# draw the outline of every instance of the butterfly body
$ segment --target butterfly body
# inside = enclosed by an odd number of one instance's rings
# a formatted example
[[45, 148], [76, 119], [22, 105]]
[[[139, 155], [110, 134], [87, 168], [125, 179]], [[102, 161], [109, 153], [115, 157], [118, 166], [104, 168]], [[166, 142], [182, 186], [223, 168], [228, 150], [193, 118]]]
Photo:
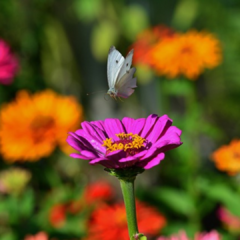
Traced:
[[125, 59], [121, 54], [115, 47], [111, 47], [109, 51], [107, 69], [107, 73], [109, 89], [107, 93], [108, 94], [112, 97], [114, 98], [118, 97], [127, 98], [134, 92], [134, 88], [136, 88], [137, 87], [136, 82], [136, 78], [133, 78], [133, 74], [135, 73], [136, 69], [131, 67], [133, 54], [133, 50], [131, 50], [128, 54]]

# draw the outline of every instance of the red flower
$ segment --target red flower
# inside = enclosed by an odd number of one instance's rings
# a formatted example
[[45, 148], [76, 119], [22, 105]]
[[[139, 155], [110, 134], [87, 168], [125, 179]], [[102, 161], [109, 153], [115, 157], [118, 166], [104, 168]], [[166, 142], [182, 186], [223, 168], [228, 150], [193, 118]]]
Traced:
[[[107, 205], [102, 206], [102, 207], [97, 209], [93, 212], [91, 221], [89, 223], [89, 230], [88, 237], [84, 240], [103, 240], [101, 239], [108, 240], [129, 240], [126, 215], [125, 211], [125, 207], [123, 203], [117, 204], [111, 206]], [[156, 209], [139, 202], [138, 201], [136, 205], [137, 211], [137, 220], [139, 228], [139, 232], [143, 232], [146, 235], [156, 235], [160, 229], [164, 227], [166, 223], [165, 217], [158, 213]]]
[[66, 217], [66, 205], [62, 204], [58, 204], [54, 206], [53, 206], [50, 211], [49, 218], [49, 222], [50, 220], [51, 225], [57, 228], [62, 227], [64, 225]]
[[73, 201], [72, 202], [68, 204], [67, 211], [73, 214], [75, 214], [81, 211], [81, 210], [84, 206], [88, 206], [88, 207], [94, 204], [99, 203], [99, 201], [107, 201], [113, 198], [114, 193], [112, 188], [109, 184], [109, 183], [102, 181], [94, 183], [88, 185], [85, 190], [82, 197], [79, 200]]
[[102, 182], [104, 181], [100, 182], [94, 183], [86, 187], [86, 189], [84, 195], [85, 201], [89, 204], [99, 200], [103, 200], [105, 201], [111, 199], [113, 195], [113, 190], [110, 185], [106, 182]]

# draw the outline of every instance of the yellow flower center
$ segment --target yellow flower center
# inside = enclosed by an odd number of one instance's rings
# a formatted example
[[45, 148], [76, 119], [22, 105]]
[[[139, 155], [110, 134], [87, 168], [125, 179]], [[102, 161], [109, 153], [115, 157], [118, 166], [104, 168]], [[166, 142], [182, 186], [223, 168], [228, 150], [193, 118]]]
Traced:
[[114, 141], [110, 138], [105, 138], [107, 139], [103, 141], [103, 145], [101, 146], [105, 146], [107, 149], [107, 154], [114, 151], [119, 150], [123, 150], [128, 153], [126, 154], [129, 155], [134, 155], [139, 152], [145, 147], [144, 145], [145, 139], [141, 137], [137, 134], [127, 133], [129, 134], [124, 133], [120, 133], [115, 135], [120, 139], [118, 141]]

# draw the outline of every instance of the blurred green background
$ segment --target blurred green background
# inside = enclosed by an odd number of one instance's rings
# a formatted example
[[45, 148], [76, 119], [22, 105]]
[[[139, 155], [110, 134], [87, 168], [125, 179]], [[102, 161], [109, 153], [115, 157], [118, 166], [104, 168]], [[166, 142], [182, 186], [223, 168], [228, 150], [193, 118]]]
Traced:
[[[173, 120], [173, 124], [182, 130], [182, 146], [167, 153], [164, 161], [158, 166], [143, 173], [136, 180], [136, 197], [156, 207], [167, 217], [168, 225], [160, 232], [165, 236], [184, 228], [191, 237], [196, 232], [217, 229], [226, 240], [238, 239], [239, 233], [224, 228], [217, 216], [218, 206], [225, 206], [234, 214], [240, 217], [240, 176], [229, 176], [224, 172], [218, 171], [210, 158], [213, 151], [235, 138], [239, 138], [240, 128], [239, 120], [240, 82], [240, 0], [198, 0], [142, 1], [77, 0], [7, 0], [0, 2], [0, 38], [7, 42], [19, 60], [20, 70], [11, 85], [0, 85], [0, 105], [12, 101], [19, 90], [26, 89], [33, 93], [49, 88], [63, 95], [72, 95], [76, 97], [83, 108], [85, 120], [90, 121], [108, 118], [122, 118], [126, 116], [135, 118], [146, 117], [153, 112], [159, 115], [167, 114]], [[108, 89], [106, 67], [109, 48], [113, 45], [125, 56], [141, 31], [159, 24], [163, 24], [179, 32], [185, 32], [192, 29], [207, 31], [214, 34], [221, 42], [223, 61], [217, 68], [205, 71], [195, 82], [180, 77], [171, 81], [152, 72], [146, 75], [137, 72], [137, 88], [132, 96], [122, 101], [116, 101], [105, 96]], [[113, 179], [104, 171], [102, 166], [90, 166], [85, 162], [78, 159], [72, 159], [57, 149], [52, 155], [33, 163], [23, 162], [8, 164], [1, 158], [1, 170], [9, 169], [15, 166], [28, 170], [31, 174], [31, 179], [20, 195], [0, 194], [0, 232], [1, 240], [14, 240], [23, 239], [25, 235], [43, 230], [60, 239], [81, 239], [85, 231], [76, 230], [77, 224], [66, 230], [51, 228], [46, 219], [49, 206], [79, 196], [87, 184], [100, 179], [106, 179], [112, 183], [121, 198], [120, 188], [117, 179]]]

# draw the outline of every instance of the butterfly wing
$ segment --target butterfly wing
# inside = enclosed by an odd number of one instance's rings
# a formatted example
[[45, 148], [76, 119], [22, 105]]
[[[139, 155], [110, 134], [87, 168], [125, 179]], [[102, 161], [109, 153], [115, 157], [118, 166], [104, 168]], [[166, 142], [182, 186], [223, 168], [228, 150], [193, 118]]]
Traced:
[[136, 70], [135, 68], [131, 68], [128, 72], [124, 74], [120, 80], [119, 80], [115, 86], [118, 92], [117, 91], [117, 96], [125, 98], [127, 98], [134, 92], [134, 88], [136, 88], [137, 87], [136, 82], [137, 79], [135, 78], [133, 78], [133, 76]]
[[127, 55], [125, 60], [124, 61], [117, 77], [117, 78], [116, 82], [120, 81], [123, 76], [129, 71], [132, 63], [132, 59], [134, 50], [132, 49]]
[[116, 81], [119, 74], [119, 72], [122, 67], [124, 62], [124, 58], [119, 51], [118, 52], [114, 46], [112, 46], [109, 51], [108, 58], [107, 68], [107, 72], [108, 84], [110, 89], [113, 89], [115, 86]]

